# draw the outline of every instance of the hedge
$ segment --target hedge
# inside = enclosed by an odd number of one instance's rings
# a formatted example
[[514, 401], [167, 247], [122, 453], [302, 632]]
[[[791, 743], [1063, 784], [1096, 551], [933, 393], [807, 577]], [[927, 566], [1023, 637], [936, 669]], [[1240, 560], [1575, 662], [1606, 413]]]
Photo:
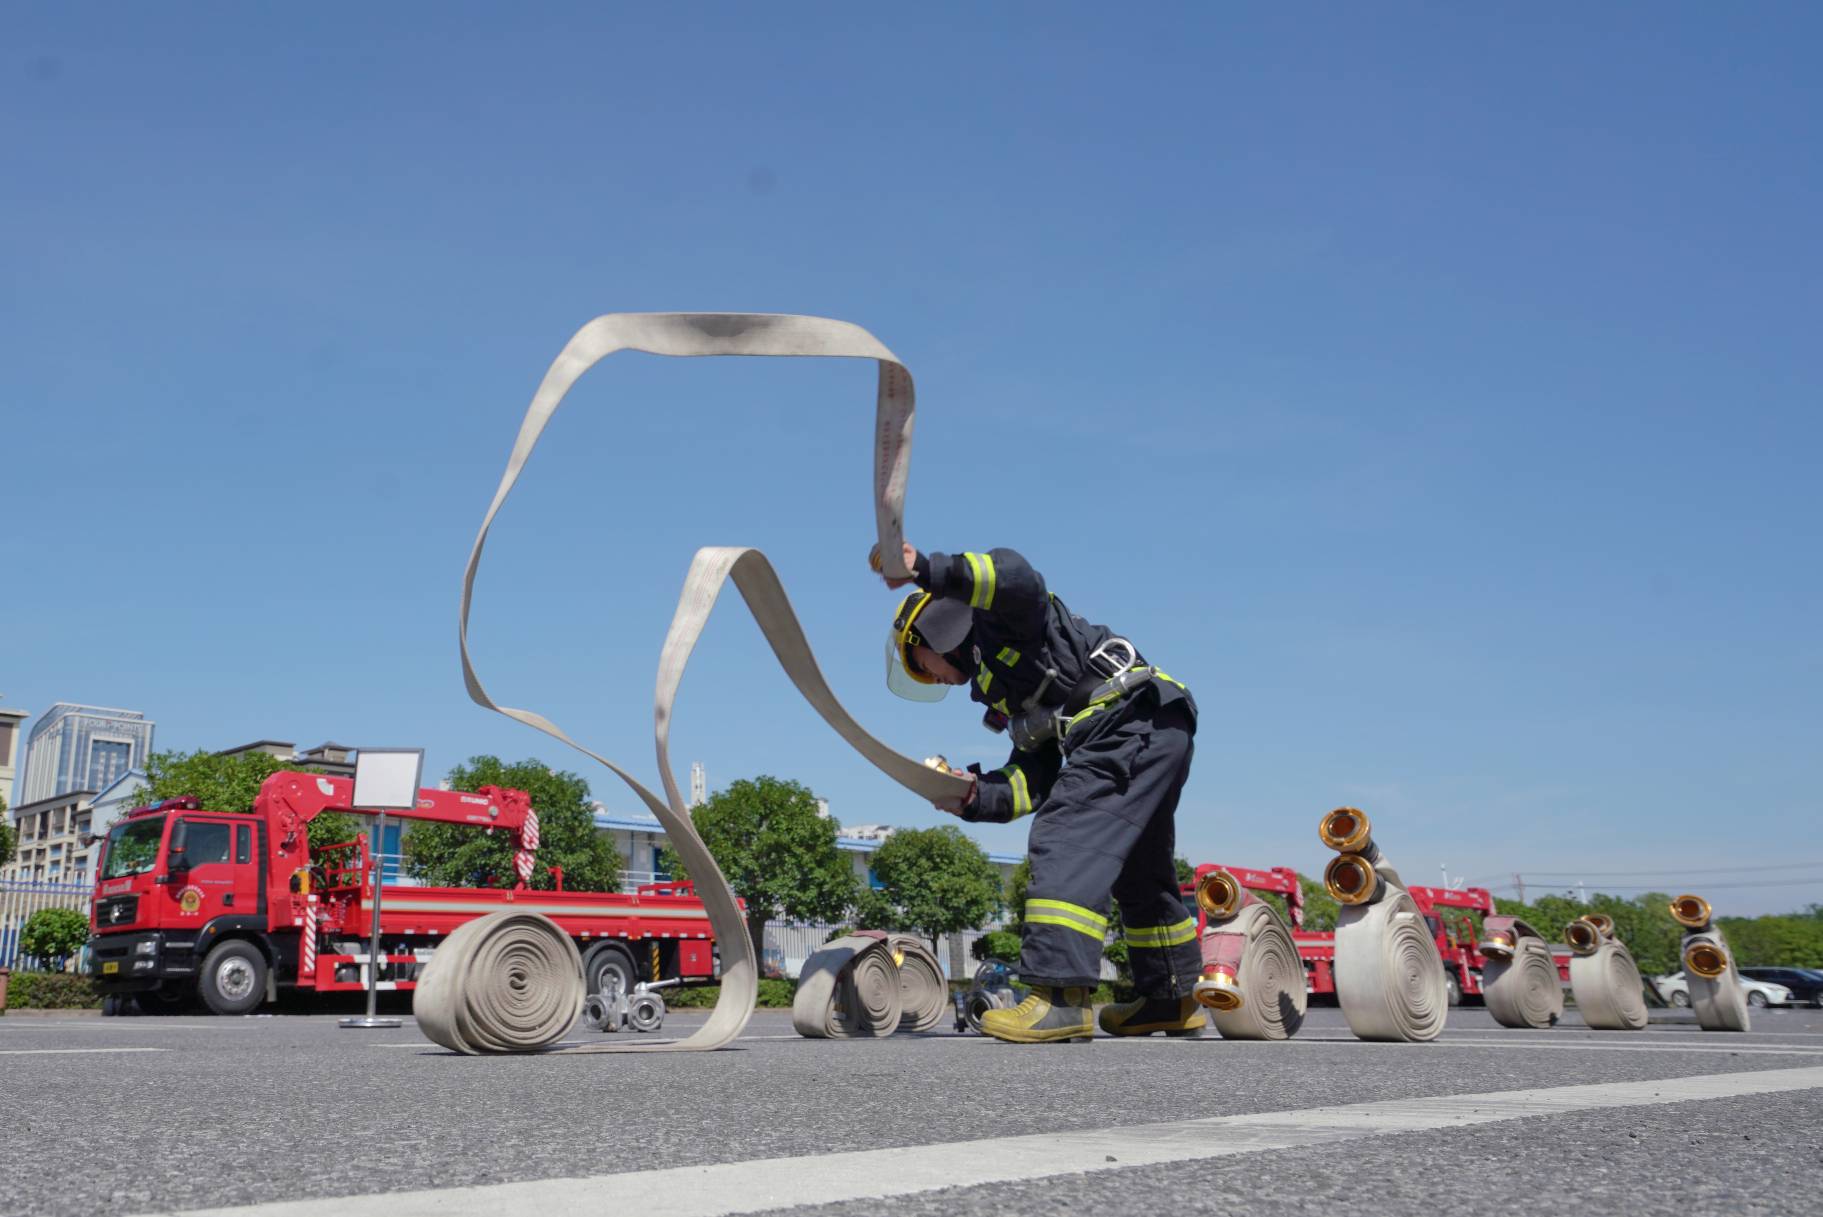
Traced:
[[13, 972], [9, 981], [6, 1000], [8, 1008], [69, 1009], [98, 1008], [101, 1000], [90, 978], [72, 973]]
[[[721, 990], [719, 984], [660, 990], [668, 1008], [705, 1008], [714, 1005], [719, 999]], [[762, 1008], [788, 1008], [792, 1005], [796, 989], [796, 982], [780, 979], [761, 979], [758, 984], [758, 1006]]]

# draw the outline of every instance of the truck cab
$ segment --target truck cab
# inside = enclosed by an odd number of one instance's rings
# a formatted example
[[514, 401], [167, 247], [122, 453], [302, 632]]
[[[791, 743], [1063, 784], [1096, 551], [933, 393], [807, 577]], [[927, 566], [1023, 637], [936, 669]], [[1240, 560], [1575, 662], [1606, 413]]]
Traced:
[[[266, 930], [266, 905], [261, 862], [266, 827], [259, 816], [201, 810], [194, 799], [179, 799], [136, 810], [113, 826], [106, 839], [91, 915], [90, 970], [106, 995], [188, 990], [188, 983], [165, 984], [197, 977], [203, 960], [224, 932]], [[201, 986], [205, 999], [226, 996], [255, 1004], [266, 997], [266, 969], [242, 967], [217, 978], [220, 984]], [[209, 992], [226, 984], [228, 994]]]

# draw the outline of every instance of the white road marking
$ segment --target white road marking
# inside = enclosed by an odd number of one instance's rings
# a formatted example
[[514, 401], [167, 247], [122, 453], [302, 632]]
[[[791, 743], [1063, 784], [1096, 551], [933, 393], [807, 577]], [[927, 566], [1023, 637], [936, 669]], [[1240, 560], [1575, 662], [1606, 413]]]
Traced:
[[155, 1047], [115, 1047], [111, 1048], [70, 1048], [48, 1049], [0, 1049], [0, 1055], [94, 1054], [142, 1053], [171, 1051], [170, 1049]]
[[1666, 1079], [1396, 1100], [1082, 1131], [1064, 1131], [980, 1140], [454, 1188], [402, 1191], [346, 1198], [311, 1198], [189, 1212], [199, 1217], [319, 1217], [329, 1207], [340, 1217], [540, 1217], [553, 1212], [593, 1212], [607, 1207], [648, 1217], [715, 1217], [778, 1208], [860, 1200], [1306, 1147], [1404, 1132], [1442, 1129], [1608, 1108], [1651, 1106], [1823, 1088], [1823, 1066]]
[[39, 1030], [87, 1030], [121, 1032], [148, 1032], [170, 1030], [227, 1030], [238, 1025], [230, 1020], [221, 1024], [196, 1024], [164, 1023], [153, 1020], [136, 1020], [125, 1023], [84, 1020], [57, 1020], [29, 1021], [21, 1019], [14, 1023], [9, 1019], [7, 1025], [0, 1026], [0, 1030], [10, 1031]]

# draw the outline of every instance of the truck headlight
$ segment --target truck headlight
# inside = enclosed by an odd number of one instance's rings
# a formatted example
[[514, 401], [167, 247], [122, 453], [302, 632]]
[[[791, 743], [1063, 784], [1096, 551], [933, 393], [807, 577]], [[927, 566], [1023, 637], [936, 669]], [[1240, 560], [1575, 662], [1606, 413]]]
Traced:
[[149, 959], [140, 959], [134, 961], [132, 967], [134, 971], [148, 970], [154, 967], [154, 961]]
[[156, 941], [148, 939], [140, 942], [135, 945], [134, 953], [137, 955], [150, 956], [156, 954]]

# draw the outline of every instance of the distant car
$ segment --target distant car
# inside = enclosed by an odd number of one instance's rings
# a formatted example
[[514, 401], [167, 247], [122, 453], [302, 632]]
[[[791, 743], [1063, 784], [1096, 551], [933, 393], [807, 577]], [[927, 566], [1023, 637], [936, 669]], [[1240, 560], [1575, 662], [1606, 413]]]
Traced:
[[1823, 1007], [1823, 972], [1816, 969], [1789, 967], [1750, 967], [1739, 969], [1743, 977], [1779, 985], [1790, 990], [1796, 1000], [1817, 1007]]
[[[1748, 1004], [1757, 1008], [1800, 1004], [1792, 991], [1783, 985], [1742, 976], [1742, 982]], [[1679, 971], [1657, 978], [1653, 982], [1660, 996], [1668, 1005], [1686, 1009], [1690, 1004], [1687, 980], [1683, 971]]]

